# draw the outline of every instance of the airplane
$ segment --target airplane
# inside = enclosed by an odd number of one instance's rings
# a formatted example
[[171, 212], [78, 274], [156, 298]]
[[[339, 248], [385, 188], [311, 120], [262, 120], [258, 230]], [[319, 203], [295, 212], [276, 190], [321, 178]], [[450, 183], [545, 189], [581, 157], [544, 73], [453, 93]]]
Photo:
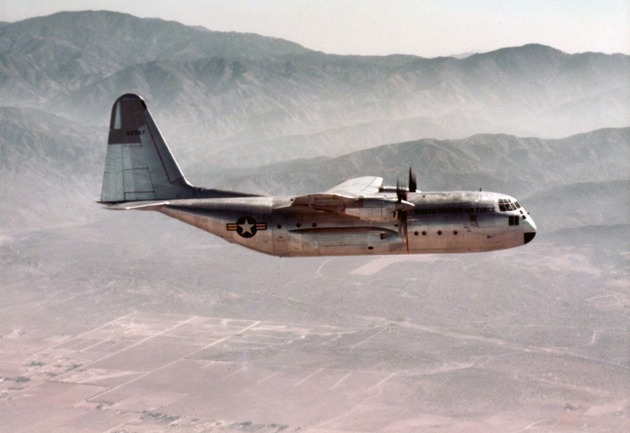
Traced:
[[383, 186], [383, 177], [366, 176], [350, 179], [324, 192], [301, 195], [265, 196], [197, 187], [187, 181], [158, 128], [143, 99], [136, 94], [124, 94], [113, 103], [100, 203], [113, 210], [135, 210], [156, 211], [204, 230], [225, 240], [259, 252], [279, 257], [457, 253], [492, 251], [520, 246], [528, 243], [536, 236], [536, 223], [515, 198], [503, 194], [481, 191], [449, 191], [427, 192], [418, 190], [415, 177], [410, 168], [408, 185]]

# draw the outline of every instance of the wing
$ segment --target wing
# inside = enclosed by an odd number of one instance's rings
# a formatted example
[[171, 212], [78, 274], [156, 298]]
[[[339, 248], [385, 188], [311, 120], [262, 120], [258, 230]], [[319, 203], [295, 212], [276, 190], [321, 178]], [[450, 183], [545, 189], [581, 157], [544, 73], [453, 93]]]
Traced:
[[309, 194], [295, 197], [288, 206], [280, 206], [275, 209], [289, 208], [297, 206], [304, 206], [322, 211], [341, 213], [345, 213], [347, 207], [356, 206], [367, 195], [377, 194], [383, 181], [381, 177], [366, 176], [357, 178], [350, 179], [323, 193]]
[[365, 176], [356, 178], [350, 179], [340, 184], [325, 192], [327, 194], [339, 195], [349, 197], [355, 197], [357, 198], [366, 195], [377, 194], [383, 182], [383, 178], [370, 176]]

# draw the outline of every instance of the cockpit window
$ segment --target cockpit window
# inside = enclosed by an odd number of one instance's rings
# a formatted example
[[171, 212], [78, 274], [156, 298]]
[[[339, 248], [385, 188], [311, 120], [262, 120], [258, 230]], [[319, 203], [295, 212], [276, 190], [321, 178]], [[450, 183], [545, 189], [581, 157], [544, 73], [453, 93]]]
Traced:
[[519, 209], [521, 207], [519, 203], [515, 201], [513, 202], [509, 199], [500, 198], [498, 201], [500, 211], [503, 212], [511, 211]]
[[499, 209], [501, 212], [505, 212], [508, 210], [507, 205], [508, 202], [507, 199], [502, 199], [502, 198], [498, 200], [499, 208]]

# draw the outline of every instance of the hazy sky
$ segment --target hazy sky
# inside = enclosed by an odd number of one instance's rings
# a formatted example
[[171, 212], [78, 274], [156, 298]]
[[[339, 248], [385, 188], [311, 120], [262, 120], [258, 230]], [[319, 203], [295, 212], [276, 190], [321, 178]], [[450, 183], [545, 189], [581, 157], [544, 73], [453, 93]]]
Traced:
[[403, 0], [395, 1], [373, 0], [190, 0], [184, 1], [150, 0], [0, 0], [0, 21], [18, 21], [32, 16], [45, 15], [64, 10], [112, 10], [125, 12], [142, 17], [157, 17], [190, 25], [201, 25], [212, 30], [249, 32], [291, 40], [311, 49], [340, 54], [378, 54], [404, 53], [428, 57], [490, 50], [534, 42], [552, 46], [570, 53], [590, 51], [630, 53], [630, 0]]

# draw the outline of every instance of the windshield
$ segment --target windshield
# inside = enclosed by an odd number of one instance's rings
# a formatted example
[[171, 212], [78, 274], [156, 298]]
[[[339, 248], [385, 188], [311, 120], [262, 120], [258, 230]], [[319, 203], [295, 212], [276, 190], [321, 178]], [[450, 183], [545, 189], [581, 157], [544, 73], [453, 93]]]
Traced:
[[522, 207], [521, 206], [517, 201], [512, 201], [511, 199], [503, 198], [498, 199], [499, 209], [502, 213], [503, 212], [516, 210]]

